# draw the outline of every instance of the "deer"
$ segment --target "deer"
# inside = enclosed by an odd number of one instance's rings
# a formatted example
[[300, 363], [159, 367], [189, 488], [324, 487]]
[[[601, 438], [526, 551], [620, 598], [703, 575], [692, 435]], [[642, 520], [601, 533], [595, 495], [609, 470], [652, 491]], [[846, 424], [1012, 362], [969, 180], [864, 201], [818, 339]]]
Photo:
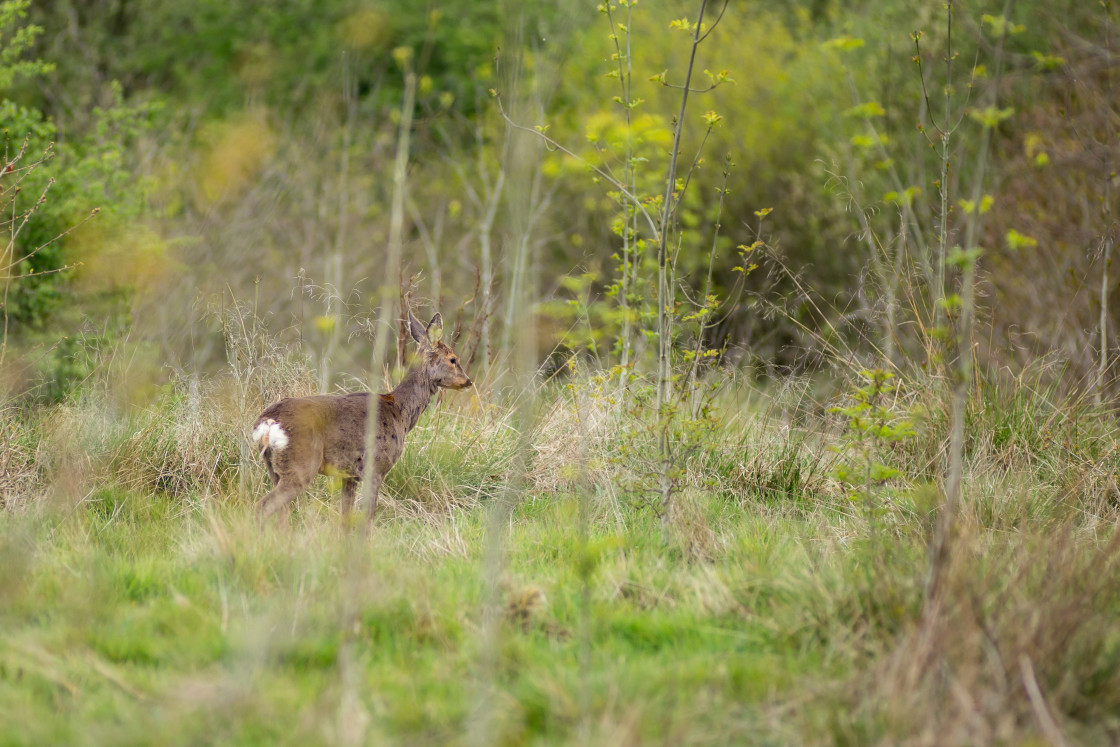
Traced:
[[[368, 519], [372, 521], [377, 509], [379, 491], [386, 475], [403, 453], [405, 440], [439, 389], [461, 390], [473, 386], [453, 349], [442, 341], [442, 316], [437, 312], [426, 326], [408, 311], [408, 331], [418, 347], [418, 358], [398, 386], [387, 394], [357, 393], [286, 398], [266, 408], [254, 423], [251, 437], [261, 451], [273, 488], [258, 504], [257, 509], [262, 528], [272, 515], [305, 491], [318, 473], [342, 478], [341, 510], [344, 521], [352, 509], [358, 484], [363, 477], [371, 481]], [[375, 451], [369, 460], [364, 452], [371, 403], [375, 408]]]

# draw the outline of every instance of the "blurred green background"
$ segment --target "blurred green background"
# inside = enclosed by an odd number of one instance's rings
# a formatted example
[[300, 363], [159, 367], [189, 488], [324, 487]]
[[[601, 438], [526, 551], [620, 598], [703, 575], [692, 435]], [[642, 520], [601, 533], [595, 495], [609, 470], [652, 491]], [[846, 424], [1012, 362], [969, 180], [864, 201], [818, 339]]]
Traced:
[[[15, 206], [25, 206], [53, 178], [48, 198], [17, 238], [13, 257], [34, 251], [6, 295], [9, 346], [24, 362], [5, 389], [58, 400], [88, 373], [93, 350], [129, 341], [132, 397], [140, 398], [172, 373], [205, 371], [224, 360], [220, 309], [248, 299], [272, 329], [319, 366], [326, 389], [364, 370], [371, 308], [381, 283], [400, 284], [385, 268], [391, 176], [406, 69], [418, 75], [407, 188], [403, 274], [416, 277], [411, 302], [440, 308], [468, 339], [479, 371], [508, 353], [509, 328], [532, 315], [540, 330], [537, 361], [559, 351], [591, 351], [608, 359], [620, 325], [609, 291], [617, 273], [619, 205], [583, 165], [503, 123], [490, 91], [499, 92], [514, 121], [546, 131], [593, 163], [620, 169], [626, 133], [610, 25], [595, 3], [446, 0], [439, 2], [308, 1], [37, 0], [5, 25], [0, 97], [9, 155], [30, 135], [29, 158], [54, 142], [53, 158], [29, 175]], [[716, 248], [714, 291], [727, 302], [704, 342], [762, 370], [794, 373], [813, 367], [824, 339], [837, 334], [867, 353], [885, 310], [867, 239], [873, 230], [888, 257], [902, 241], [900, 202], [909, 200], [923, 226], [935, 227], [938, 215], [936, 127], [944, 108], [946, 31], [942, 4], [907, 0], [732, 2], [696, 60], [698, 88], [722, 72], [732, 81], [691, 98], [682, 161], [701, 153], [682, 211], [677, 279], [697, 292], [708, 269], [723, 159], [733, 160]], [[1000, 75], [994, 75], [995, 27], [1003, 8], [992, 3], [955, 3], [952, 41], [954, 141], [950, 207], [970, 191], [980, 126], [963, 113], [995, 95], [1011, 112], [995, 133], [986, 190], [994, 199], [982, 242], [983, 358], [1015, 368], [1046, 353], [1085, 374], [1094, 366], [1101, 288], [1101, 241], [1112, 229], [1105, 207], [1112, 180], [1116, 120], [1109, 75], [1111, 8], [1096, 3], [1023, 1], [1015, 4]], [[679, 92], [650, 79], [665, 69], [670, 82], [682, 78], [689, 39], [670, 25], [694, 10], [683, 2], [650, 2], [633, 7], [628, 27], [635, 99], [630, 136], [642, 193], [660, 190]], [[527, 309], [508, 302], [518, 247], [526, 249]], [[771, 249], [747, 278], [737, 249], [761, 237]], [[706, 110], [723, 116], [699, 152]], [[636, 293], [648, 299], [651, 274], [645, 271]], [[756, 211], [772, 209], [761, 228]], [[920, 52], [910, 35], [924, 31]]]

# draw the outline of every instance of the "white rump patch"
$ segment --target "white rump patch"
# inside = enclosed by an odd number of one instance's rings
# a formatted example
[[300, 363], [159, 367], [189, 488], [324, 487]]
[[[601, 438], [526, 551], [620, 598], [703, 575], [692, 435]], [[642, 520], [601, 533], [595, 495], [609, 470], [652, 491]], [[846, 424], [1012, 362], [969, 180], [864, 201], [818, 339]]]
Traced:
[[288, 435], [277, 420], [267, 419], [258, 424], [252, 433], [252, 437], [261, 449], [270, 448], [279, 451], [286, 447], [289, 443], [289, 439]]

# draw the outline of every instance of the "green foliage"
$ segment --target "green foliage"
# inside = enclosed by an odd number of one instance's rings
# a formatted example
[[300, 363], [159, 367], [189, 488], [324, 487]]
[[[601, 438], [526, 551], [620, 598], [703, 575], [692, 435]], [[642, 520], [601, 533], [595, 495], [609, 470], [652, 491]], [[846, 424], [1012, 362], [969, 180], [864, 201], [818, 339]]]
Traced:
[[[24, 55], [33, 45], [36, 37], [43, 33], [43, 28], [32, 24], [23, 24], [31, 0], [4, 0], [0, 5], [0, 91], [8, 90], [18, 78], [42, 75], [51, 71], [53, 67], [49, 64], [40, 60], [24, 59]], [[8, 118], [4, 116], [0, 121], [7, 122]]]
[[[673, 507], [664, 505], [663, 480], [676, 492], [691, 484], [713, 485], [713, 476], [689, 468], [696, 463], [699, 455], [710, 449], [721, 424], [715, 400], [723, 382], [721, 371], [713, 372], [710, 379], [690, 379], [686, 376], [687, 366], [674, 369], [674, 396], [658, 410], [656, 406], [656, 382], [642, 377], [632, 377], [630, 384], [630, 398], [623, 403], [623, 418], [618, 436], [620, 446], [610, 459], [618, 467], [617, 484], [637, 505], [649, 508], [660, 517]], [[667, 457], [659, 446], [662, 439], [667, 439], [672, 446]], [[604, 388], [611, 383], [611, 378], [600, 381]]]
[[[859, 460], [837, 466], [836, 475], [844, 482], [863, 487], [882, 484], [900, 474], [898, 470], [876, 460], [880, 451], [894, 446], [897, 442], [914, 437], [914, 426], [909, 418], [895, 412], [890, 396], [897, 391], [894, 374], [876, 368], [859, 372], [862, 384], [851, 392], [852, 404], [830, 409], [846, 421], [846, 449], [855, 451]], [[865, 478], [870, 481], [864, 485]]]
[[1012, 251], [1016, 251], [1021, 249], [1038, 247], [1038, 240], [1020, 233], [1014, 229], [1009, 229], [1006, 235], [1006, 241], [1008, 249]]
[[[43, 174], [47, 162], [33, 164], [27, 179], [20, 181], [21, 193], [42, 194], [47, 198], [36, 204], [16, 243], [15, 254], [27, 257], [22, 269], [27, 282], [18, 283], [10, 301], [10, 320], [34, 329], [44, 329], [58, 312], [68, 306], [65, 290], [73, 290], [72, 275], [62, 272], [82, 265], [86, 268], [78, 274], [91, 281], [83, 290], [84, 311], [99, 315], [95, 298], [108, 289], [117, 294], [106, 298], [110, 308], [123, 306], [125, 310], [138, 284], [153, 280], [142, 275], [153, 270], [143, 253], [157, 250], [129, 251], [139, 238], [137, 223], [145, 209], [146, 182], [136, 179], [127, 161], [126, 148], [147, 130], [147, 107], [129, 107], [121, 101], [119, 89], [113, 88], [116, 98], [112, 105], [93, 110], [96, 127], [90, 136], [57, 151], [52, 175]], [[39, 148], [53, 156], [57, 150], [48, 142], [55, 134], [50, 125], [29, 128], [29, 153]], [[29, 209], [26, 198], [16, 195], [16, 210]], [[84, 225], [92, 214], [100, 214], [95, 223]]]
[[[12, 343], [18, 348], [41, 347], [34, 364], [42, 384], [34, 389], [37, 398], [56, 401], [68, 395], [74, 385], [90, 377], [87, 350], [112, 343], [119, 336], [138, 285], [152, 282], [152, 263], [131, 250], [148, 238], [135, 225], [146, 209], [145, 182], [136, 179], [129, 151], [144, 134], [151, 107], [125, 104], [119, 84], [108, 86], [108, 104], [92, 108], [90, 133], [57, 146], [58, 127], [40, 112], [0, 95], [0, 118], [4, 123], [5, 170], [0, 176], [0, 206], [6, 216], [2, 224], [6, 240], [3, 315], [4, 346]], [[14, 62], [42, 29], [28, 25], [14, 30], [5, 41], [1, 93], [19, 75], [50, 73], [52, 66], [38, 61]], [[23, 17], [26, 4], [6, 3], [0, 16], [0, 36]], [[142, 252], [159, 253], [158, 241], [149, 240]], [[92, 315], [100, 320], [96, 331], [84, 322]], [[102, 218], [92, 226], [85, 225], [98, 212]], [[85, 266], [77, 275], [82, 283], [76, 286], [74, 269]], [[105, 200], [104, 212], [97, 204]]]
[[[659, 184], [691, 22], [685, 5], [608, 3], [609, 29], [574, 5], [443, 2], [438, 8], [386, 0], [231, 2], [46, 2], [5, 4], [11, 18], [26, 8], [28, 18], [18, 22], [21, 71], [2, 103], [16, 143], [37, 119], [38, 138], [60, 143], [51, 171], [58, 183], [47, 205], [61, 217], [40, 220], [43, 236], [69, 227], [94, 206], [146, 217], [99, 231], [98, 248], [139, 231], [148, 233], [128, 249], [153, 266], [174, 266], [162, 236], [218, 254], [231, 242], [210, 230], [215, 224], [254, 238], [250, 263], [275, 268], [265, 290], [280, 298], [301, 267], [319, 277], [312, 247], [333, 246], [333, 238], [383, 234], [385, 185], [376, 179], [402, 82], [394, 55], [406, 50], [420, 77], [413, 189], [416, 210], [430, 235], [470, 234], [476, 217], [462, 181], [447, 175], [475, 161], [492, 176], [500, 166], [525, 160], [503, 156], [504, 140], [483, 92], [513, 84], [538, 92], [529, 122], [566, 143], [591, 138], [579, 154], [621, 176], [628, 166], [638, 169], [633, 191], [654, 214], [663, 196]], [[851, 211], [835, 195], [834, 173], [866, 190], [858, 197], [882, 246], [892, 246], [899, 210], [915, 214], [906, 240], [935, 219], [937, 186], [924, 176], [937, 159], [914, 130], [929, 133], [941, 106], [923, 102], [912, 69], [908, 33], [921, 28], [928, 99], [939, 99], [944, 66], [934, 63], [945, 36], [940, 8], [904, 0], [877, 0], [842, 9], [834, 3], [807, 0], [771, 7], [754, 1], [730, 7], [698, 57], [695, 110], [685, 118], [683, 157], [696, 159], [695, 181], [678, 208], [683, 240], [677, 253], [677, 277], [698, 287], [705, 272], [715, 197], [710, 186], [719, 156], [732, 152], [739, 164], [724, 191], [727, 215], [750, 215], [761, 205], [775, 205], [771, 244], [789, 274], [754, 259], [764, 270], [744, 280], [730, 248], [759, 240], [743, 221], [724, 221], [711, 294], [724, 299], [746, 288], [781, 311], [763, 317], [740, 304], [716, 333], [739, 340], [749, 333], [755, 354], [789, 367], [820, 330], [858, 347], [861, 330], [836, 311], [865, 301], [853, 289], [867, 257], [855, 248]], [[955, 90], [963, 119], [954, 183], [967, 184], [975, 167], [976, 130], [995, 129], [1001, 162], [1012, 155], [1035, 111], [1047, 110], [1047, 79], [1066, 68], [1077, 78], [1078, 55], [1058, 49], [1056, 28], [1027, 21], [1042, 5], [1031, 0], [1006, 19], [993, 7], [957, 10]], [[646, 235], [637, 235], [625, 259], [623, 231], [638, 233], [618, 190], [589, 187], [583, 168], [547, 153], [543, 179], [550, 208], [535, 219], [546, 277], [591, 273], [597, 277], [584, 301], [600, 355], [612, 349], [627, 325], [647, 326], [649, 306], [640, 302], [651, 267]], [[11, 301], [25, 324], [58, 313], [70, 281], [49, 275], [21, 286], [24, 296]], [[1022, 86], [1009, 87], [1007, 101], [992, 109], [978, 103], [994, 69], [986, 52], [1001, 39], [1022, 63]], [[1001, 228], [977, 243], [1002, 246], [1007, 224], [1044, 242], [1046, 256], [1063, 250], [1024, 221], [1005, 216], [1016, 202], [999, 190], [989, 218]], [[1096, 39], [1100, 9], [1066, 2], [1055, 12], [1078, 38]], [[138, 116], [144, 126], [136, 136], [122, 126], [100, 138], [97, 109], [139, 112], [152, 101], [164, 105]], [[204, 172], [244, 165], [240, 187], [218, 202], [196, 198], [217, 188]], [[67, 241], [43, 250], [35, 275], [88, 258]], [[826, 324], [800, 302], [791, 275], [835, 306]], [[95, 305], [151, 282], [145, 275], [81, 301]], [[442, 276], [458, 299], [472, 296], [468, 271]], [[343, 153], [353, 159], [347, 200], [338, 194]], [[509, 196], [500, 196], [496, 232], [515, 219]], [[190, 278], [228, 268], [189, 257]], [[638, 284], [624, 283], [609, 257], [636, 267]], [[119, 178], [84, 174], [103, 156], [118, 163], [101, 165]], [[1044, 166], [1058, 152], [1049, 141], [1031, 157]], [[356, 241], [340, 241], [349, 261], [361, 255]], [[922, 272], [916, 250], [903, 257]], [[594, 309], [605, 294], [617, 302]], [[288, 220], [267, 220], [271, 208]], [[126, 298], [110, 316], [135, 303]], [[200, 213], [214, 221], [200, 230]], [[235, 215], [251, 225], [234, 229]]]
[[[7, 98], [0, 98], [0, 117], [4, 122], [5, 173], [0, 174], [0, 196], [6, 216], [3, 225], [8, 244], [4, 262], [12, 262], [14, 271], [7, 280], [4, 303], [5, 333], [30, 341], [30, 333], [46, 331], [56, 314], [66, 307], [73, 323], [79, 312], [66, 294], [72, 278], [68, 272], [89, 258], [71, 233], [99, 210], [95, 201], [108, 200], [107, 219], [122, 222], [137, 219], [143, 208], [143, 193], [126, 164], [125, 150], [141, 131], [145, 108], [125, 106], [120, 88], [113, 86], [111, 105], [93, 109], [94, 127], [89, 136], [57, 147], [54, 142], [59, 135], [56, 125], [34, 109], [22, 106]], [[4, 50], [15, 55], [25, 51], [40, 28], [28, 26], [15, 31]], [[46, 74], [52, 67], [35, 60], [16, 66], [5, 58], [8, 81], [18, 74]], [[6, 3], [0, 19], [0, 30], [23, 17], [23, 4]], [[48, 368], [44, 375], [54, 388], [50, 396], [56, 396], [68, 388], [56, 380], [67, 378], [65, 370]], [[64, 360], [71, 356], [55, 347], [46, 360]]]
[[54, 144], [55, 128], [37, 111], [18, 105], [4, 95], [17, 78], [45, 74], [51, 67], [37, 60], [21, 59], [42, 29], [33, 25], [23, 24], [29, 2], [16, 1], [0, 3], [0, 120], [3, 124], [3, 170], [0, 175], [0, 225], [4, 248], [0, 256], [4, 287], [3, 313], [5, 317], [3, 346], [8, 344], [8, 322], [42, 318], [57, 299], [56, 278], [48, 277], [60, 269], [57, 246], [51, 246], [56, 232], [42, 228], [47, 196], [55, 180], [44, 173], [44, 165], [55, 156]]
[[992, 35], [998, 37], [1023, 33], [1027, 29], [1023, 24], [1017, 24], [1012, 22], [1004, 16], [994, 16], [990, 14], [981, 14], [981, 20], [988, 32]]
[[916, 435], [910, 417], [896, 411], [896, 403], [892, 398], [898, 390], [894, 375], [881, 369], [860, 371], [862, 385], [855, 387], [851, 393], [852, 403], [829, 410], [845, 419], [845, 432], [840, 450], [843, 458], [834, 469], [835, 476], [849, 487], [849, 499], [863, 504], [872, 532], [878, 514], [884, 509], [878, 493], [885, 484], [904, 475], [899, 469], [883, 461], [895, 445]]
[[[829, 208], [816, 202], [825, 195], [809, 182], [816, 178], [812, 152], [828, 123], [819, 116], [838, 92], [828, 82], [821, 49], [803, 45], [801, 35], [809, 32], [806, 20], [787, 20], [782, 12], [753, 7], [748, 14], [726, 13], [715, 33], [705, 40], [698, 62], [698, 76], [708, 71], [707, 86], [696, 81], [698, 114], [686, 115], [681, 158], [686, 167], [696, 158], [693, 187], [684, 194], [678, 213], [683, 238], [676, 256], [678, 277], [689, 280], [698, 291], [707, 269], [715, 196], [711, 187], [724, 154], [732, 153], [737, 164], [726, 184], [725, 215], [748, 215], [773, 201], [774, 194], [795, 194], [803, 201], [774, 216], [769, 225], [796, 266], [812, 255], [812, 272], [842, 276], [846, 258], [838, 252], [816, 250], [828, 240], [821, 224]], [[588, 59], [571, 76], [590, 85], [562, 100], [566, 107], [550, 120], [552, 136], [565, 142], [564, 132], [573, 132], [571, 141], [587, 136], [590, 145], [578, 153], [592, 163], [610, 168], [620, 179], [628, 162], [637, 169], [635, 191], [652, 214], [662, 208], [665, 155], [679, 91], [666, 83], [679, 85], [687, 51], [682, 32], [670, 34], [673, 44], [656, 42], [667, 26], [680, 17], [678, 9], [639, 5], [628, 20], [622, 17], [625, 7], [615, 11], [615, 23], [625, 23], [625, 31], [615, 31], [619, 41], [630, 45], [630, 59]], [[742, 283], [735, 256], [726, 250], [739, 244], [750, 245], [759, 238], [739, 221], [726, 221], [715, 267], [713, 294], [722, 298]], [[617, 214], [622, 196], [611, 190], [595, 206], [615, 233], [634, 224], [624, 204], [622, 220]], [[623, 60], [633, 68], [633, 90], [628, 99], [644, 101], [638, 108], [604, 103], [620, 95], [618, 63]], [[576, 175], [582, 168], [554, 153], [555, 173]], [[638, 257], [640, 276], [648, 278], [653, 271], [651, 252], [641, 251]], [[603, 27], [589, 27], [585, 43], [602, 47]], [[623, 284], [614, 279], [606, 285], [612, 293], [620, 292]], [[614, 245], [619, 265], [625, 265], [618, 242]], [[646, 226], [640, 223], [635, 231], [643, 239]], [[629, 135], [624, 122], [628, 112], [631, 117]], [[760, 276], [749, 281], [755, 287], [763, 281]]]
[[[274, 107], [338, 105], [343, 68], [347, 68], [362, 96], [369, 115], [396, 108], [401, 83], [392, 74], [394, 49], [412, 49], [421, 75], [420, 101], [451, 100], [456, 109], [469, 113], [477, 106], [475, 77], [489, 68], [495, 47], [502, 41], [503, 13], [498, 3], [444, 2], [437, 8], [388, 0], [308, 2], [285, 0], [264, 5], [246, 0], [205, 0], [187, 5], [169, 0], [161, 0], [140, 6], [94, 3], [70, 10], [62, 3], [44, 3], [33, 12], [37, 23], [52, 30], [68, 27], [84, 46], [86, 61], [65, 54], [56, 60], [61, 78], [57, 86], [67, 88], [72, 96], [95, 100], [99, 94], [88, 59], [96, 59], [99, 78], [120, 81], [127, 92], [188, 102], [219, 118], [241, 110], [247, 97]], [[556, 10], [543, 7], [522, 10], [523, 20], [529, 27], [546, 26]]]

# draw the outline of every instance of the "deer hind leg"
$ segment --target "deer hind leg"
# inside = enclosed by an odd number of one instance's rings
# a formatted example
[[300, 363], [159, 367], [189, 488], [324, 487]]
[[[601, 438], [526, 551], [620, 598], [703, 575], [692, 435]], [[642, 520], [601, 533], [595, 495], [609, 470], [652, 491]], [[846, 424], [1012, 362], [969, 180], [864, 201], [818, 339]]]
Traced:
[[258, 504], [257, 511], [263, 526], [272, 515], [287, 505], [307, 488], [310, 480], [285, 476], [279, 478], [275, 488], [266, 495]]
[[270, 474], [275, 481], [275, 486], [258, 504], [257, 509], [262, 527], [270, 517], [289, 503], [307, 489], [322, 464], [322, 444], [314, 439], [295, 444], [289, 443], [289, 436], [283, 430], [279, 430], [279, 435], [283, 437], [282, 441], [269, 447], [267, 464]]
[[276, 480], [275, 487], [258, 503], [258, 512], [262, 526], [277, 511], [288, 505], [291, 501], [307, 489], [317, 471], [317, 465], [305, 457], [303, 460], [295, 459], [285, 451], [273, 454], [270, 463], [270, 471]]
[[271, 451], [270, 449], [265, 449], [263, 453], [263, 457], [273, 488], [277, 486], [280, 478], [274, 469], [272, 464]]
[[348, 517], [354, 504], [357, 486], [360, 478], [352, 477], [343, 478], [341, 492], [341, 512], [344, 519]]

